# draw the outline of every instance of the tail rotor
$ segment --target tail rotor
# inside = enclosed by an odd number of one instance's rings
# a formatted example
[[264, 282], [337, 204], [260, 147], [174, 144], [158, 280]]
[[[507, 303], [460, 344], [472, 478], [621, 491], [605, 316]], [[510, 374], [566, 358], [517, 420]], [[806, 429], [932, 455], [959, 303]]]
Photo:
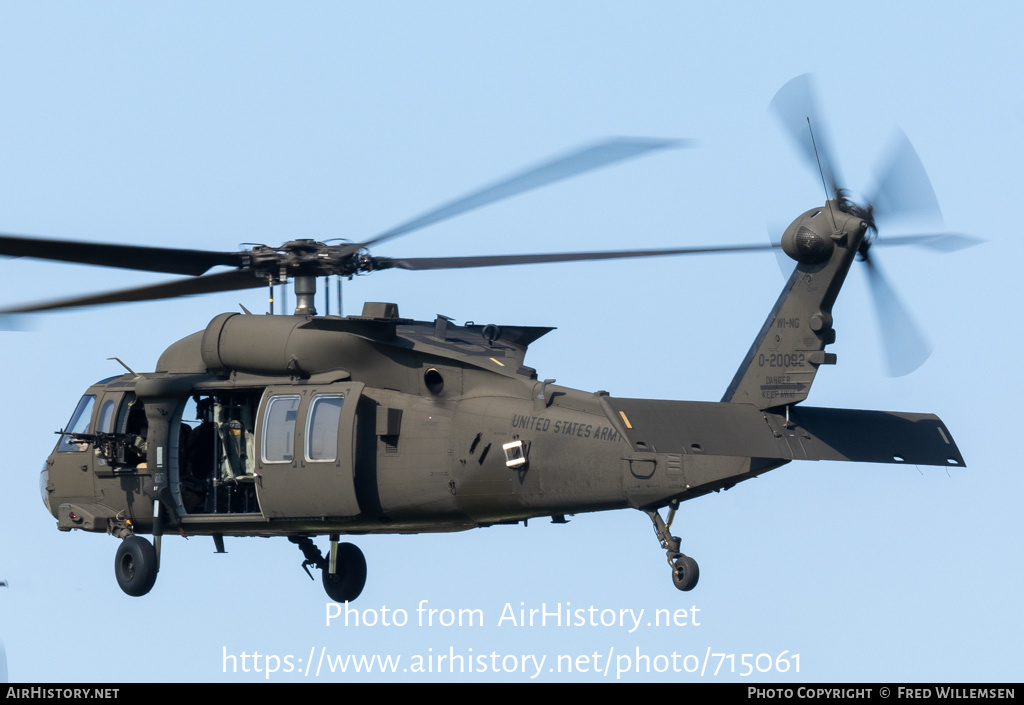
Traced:
[[876, 187], [866, 203], [858, 203], [847, 189], [843, 188], [837, 164], [818, 105], [812, 75], [804, 74], [793, 79], [780, 89], [770, 104], [770, 109], [791, 139], [800, 157], [821, 176], [831, 206], [858, 216], [868, 222], [870, 232], [860, 250], [860, 258], [865, 262], [869, 285], [881, 332], [889, 376], [906, 375], [921, 366], [930, 355], [931, 346], [881, 270], [872, 252], [875, 245], [915, 245], [941, 252], [953, 251], [978, 243], [978, 239], [954, 233], [932, 232], [879, 237], [881, 223], [890, 228], [895, 223], [925, 224], [941, 229], [941, 212], [929, 179], [917, 154], [907, 137], [899, 130], [894, 137], [881, 167], [876, 170]]

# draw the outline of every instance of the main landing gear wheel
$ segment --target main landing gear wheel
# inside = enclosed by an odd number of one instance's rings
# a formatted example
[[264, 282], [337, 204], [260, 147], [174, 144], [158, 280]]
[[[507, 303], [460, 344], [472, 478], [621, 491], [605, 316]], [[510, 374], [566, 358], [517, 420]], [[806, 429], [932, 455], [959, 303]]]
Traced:
[[334, 573], [330, 573], [330, 562], [320, 551], [309, 536], [289, 537], [290, 541], [298, 545], [305, 558], [302, 565], [310, 579], [314, 579], [308, 568], [313, 566], [321, 570], [323, 587], [328, 596], [335, 602], [351, 602], [359, 596], [365, 584], [367, 569], [365, 558], [359, 547], [349, 543], [337, 544], [337, 536], [332, 536], [332, 545], [336, 544], [335, 551], [336, 564]]
[[138, 597], [147, 594], [154, 586], [158, 570], [158, 565], [156, 552], [152, 544], [143, 537], [133, 535], [123, 539], [115, 555], [115, 576], [119, 586], [127, 595]]
[[367, 568], [364, 555], [358, 547], [349, 543], [338, 544], [336, 558], [336, 573], [330, 574], [329, 566], [322, 568], [322, 578], [323, 586], [328, 596], [334, 601], [339, 603], [354, 601], [359, 595], [364, 587], [367, 574]]
[[679, 503], [674, 501], [669, 505], [670, 509], [667, 522], [663, 520], [657, 510], [644, 510], [652, 520], [658, 538], [662, 548], [666, 550], [666, 558], [672, 570], [672, 581], [674, 586], [681, 591], [690, 591], [697, 585], [699, 578], [699, 568], [696, 560], [680, 552], [681, 539], [670, 534], [670, 527]]
[[688, 591], [693, 589], [696, 585], [699, 579], [699, 568], [694, 558], [680, 554], [672, 563], [672, 578], [674, 586], [681, 591]]

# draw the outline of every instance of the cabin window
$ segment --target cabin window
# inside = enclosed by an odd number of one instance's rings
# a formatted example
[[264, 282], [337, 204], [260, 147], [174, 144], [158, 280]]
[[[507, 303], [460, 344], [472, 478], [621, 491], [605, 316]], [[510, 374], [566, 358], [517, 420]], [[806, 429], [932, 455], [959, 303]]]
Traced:
[[294, 441], [295, 425], [300, 396], [294, 395], [273, 397], [267, 402], [266, 419], [263, 435], [262, 452], [262, 460], [267, 463], [282, 462], [292, 462], [294, 458]]
[[306, 434], [306, 460], [311, 461], [332, 462], [337, 460], [338, 451], [339, 421], [343, 399], [342, 395], [318, 395], [313, 398], [308, 415]]
[[84, 434], [89, 432], [92, 413], [96, 397], [92, 395], [85, 395], [80, 400], [58, 444], [58, 452], [74, 452], [83, 451], [88, 448], [88, 443], [76, 443], [72, 441], [70, 434]]

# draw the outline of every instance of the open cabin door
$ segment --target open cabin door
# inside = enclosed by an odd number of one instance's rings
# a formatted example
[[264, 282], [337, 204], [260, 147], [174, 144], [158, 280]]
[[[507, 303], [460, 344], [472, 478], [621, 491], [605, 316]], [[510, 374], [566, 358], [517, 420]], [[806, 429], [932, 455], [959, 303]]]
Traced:
[[358, 382], [342, 382], [333, 384], [304, 386], [284, 385], [268, 387], [261, 400], [257, 417], [256, 446], [257, 492], [263, 515], [271, 519], [321, 519], [354, 517], [360, 512], [355, 489], [355, 468], [356, 410], [364, 385]]

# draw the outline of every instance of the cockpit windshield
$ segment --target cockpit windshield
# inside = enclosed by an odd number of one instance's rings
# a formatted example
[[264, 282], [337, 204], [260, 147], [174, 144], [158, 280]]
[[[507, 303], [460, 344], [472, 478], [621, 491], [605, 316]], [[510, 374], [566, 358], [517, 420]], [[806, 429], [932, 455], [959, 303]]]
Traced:
[[96, 399], [95, 395], [85, 395], [80, 400], [58, 444], [57, 452], [79, 452], [87, 449], [88, 444], [73, 442], [70, 434], [81, 434], [88, 433], [93, 409]]

